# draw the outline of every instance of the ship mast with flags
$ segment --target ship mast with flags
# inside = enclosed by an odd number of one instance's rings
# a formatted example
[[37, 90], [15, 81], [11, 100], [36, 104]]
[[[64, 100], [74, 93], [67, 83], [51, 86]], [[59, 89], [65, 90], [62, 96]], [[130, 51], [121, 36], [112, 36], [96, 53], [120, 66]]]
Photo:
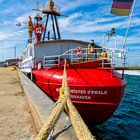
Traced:
[[[40, 40], [45, 41], [45, 38], [47, 38], [48, 38], [49, 41], [51, 39], [56, 40], [60, 40], [61, 38], [60, 30], [59, 27], [57, 19], [57, 17], [61, 16], [59, 8], [56, 8], [56, 6], [54, 2], [52, 1], [54, 0], [50, 0], [47, 5], [45, 4], [43, 4], [43, 8], [41, 11], [38, 7], [39, 3], [38, 5], [38, 0], [36, 0], [36, 9], [32, 9], [36, 11], [36, 16], [34, 17], [35, 23], [32, 22], [32, 20], [31, 16], [29, 16], [28, 21], [28, 25], [29, 41], [27, 42], [32, 43], [32, 37], [33, 31], [34, 31], [36, 39], [37, 42], [42, 41]], [[50, 31], [47, 32], [48, 24], [49, 24], [48, 21], [49, 23], [49, 18], [51, 18], [51, 21], [53, 33], [53, 37], [50, 37]], [[44, 14], [45, 14], [43, 18], [39, 15], [39, 12], [43, 13]], [[45, 23], [43, 26], [42, 23], [42, 19], [45, 19]], [[46, 35], [47, 33], [47, 37], [46, 37]]]
[[[126, 52], [125, 50], [127, 42], [128, 37], [131, 24], [133, 15], [134, 13], [135, 6], [136, 4], [136, 0], [113, 0], [112, 8], [111, 9], [111, 13], [119, 16], [129, 16], [128, 24], [127, 27], [124, 40], [122, 47], [123, 51], [124, 49], [123, 54], [120, 55], [122, 56], [124, 61], [123, 63], [123, 67], [127, 66], [126, 65]], [[124, 68], [123, 70], [123, 79], [124, 77]]]
[[[121, 16], [129, 16], [129, 19], [127, 28], [125, 36], [124, 42], [122, 47], [125, 48], [129, 32], [130, 27], [132, 20], [132, 18], [133, 16], [136, 3], [136, 0], [113, 0], [113, 4], [112, 6], [111, 13], [114, 14]], [[132, 7], [132, 11], [131, 9]]]

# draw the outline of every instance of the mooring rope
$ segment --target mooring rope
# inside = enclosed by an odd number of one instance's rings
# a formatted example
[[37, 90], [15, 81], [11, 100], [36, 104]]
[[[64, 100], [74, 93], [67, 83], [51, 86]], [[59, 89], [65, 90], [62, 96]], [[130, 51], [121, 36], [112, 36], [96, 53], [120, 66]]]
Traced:
[[69, 98], [67, 101], [67, 105], [66, 110], [68, 115], [70, 119], [76, 134], [77, 138], [80, 140], [95, 140], [95, 137], [93, 136], [88, 128], [84, 122], [81, 116], [73, 104]]
[[59, 100], [57, 102], [47, 121], [43, 126], [40, 131], [38, 135], [37, 140], [46, 140], [50, 134], [55, 125], [59, 118], [62, 112], [63, 111], [66, 104], [67, 100], [69, 96], [69, 91], [67, 87], [67, 83], [66, 78], [67, 77], [66, 72], [66, 61], [65, 64], [64, 69], [63, 80], [62, 87], [60, 89], [60, 93], [59, 91], [60, 95]]
[[63, 76], [62, 87], [60, 89], [60, 95], [59, 99], [55, 105], [55, 106], [49, 117], [47, 121], [43, 126], [40, 131], [37, 137], [37, 140], [46, 140], [49, 136], [52, 130], [55, 126], [55, 125], [60, 117], [61, 114], [64, 109], [65, 108], [75, 130], [77, 138], [80, 140], [94, 140], [95, 138], [91, 133], [86, 125], [78, 112], [74, 106], [69, 98], [70, 93], [68, 84], [67, 79], [66, 64], [66, 60], [65, 62]]

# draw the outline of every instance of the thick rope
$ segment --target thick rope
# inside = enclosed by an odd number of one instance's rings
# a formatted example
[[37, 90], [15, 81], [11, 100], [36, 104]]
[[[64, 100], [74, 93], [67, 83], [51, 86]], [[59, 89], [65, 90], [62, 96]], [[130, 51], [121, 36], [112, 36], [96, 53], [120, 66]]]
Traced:
[[70, 119], [74, 129], [77, 136], [78, 140], [95, 140], [95, 137], [93, 136], [88, 128], [84, 122], [82, 118], [77, 110], [69, 98], [67, 101], [67, 104], [66, 111]]
[[62, 88], [60, 88], [60, 97], [56, 104], [56, 105], [52, 112], [47, 121], [43, 126], [40, 131], [37, 137], [37, 140], [46, 140], [49, 136], [52, 130], [60, 117], [61, 114], [64, 109], [64, 108], [66, 105], [67, 100], [69, 96], [69, 92], [66, 79], [67, 75], [66, 74], [66, 61], [65, 63], [64, 70], [63, 79]]
[[52, 112], [47, 121], [43, 126], [40, 131], [37, 137], [37, 140], [46, 140], [49, 136], [51, 132], [58, 120], [62, 112], [63, 111], [66, 104], [66, 103], [68, 96], [64, 96], [62, 100], [60, 100], [62, 99], [58, 100], [58, 102]]

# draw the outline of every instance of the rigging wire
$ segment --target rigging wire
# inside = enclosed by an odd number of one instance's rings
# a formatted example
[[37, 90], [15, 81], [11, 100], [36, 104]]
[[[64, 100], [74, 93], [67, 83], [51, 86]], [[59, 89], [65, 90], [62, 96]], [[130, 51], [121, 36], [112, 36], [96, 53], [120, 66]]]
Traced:
[[131, 23], [132, 22], [132, 18], [134, 13], [134, 11], [136, 4], [136, 0], [134, 0], [134, 3], [132, 8], [132, 12], [131, 12], [129, 20], [128, 25], [126, 32], [126, 34], [124, 40], [123, 49], [124, 49], [126, 45], [129, 32]]
[[[126, 45], [129, 32], [130, 27], [132, 20], [132, 18], [133, 16], [136, 3], [136, 0], [134, 0], [134, 3], [132, 8], [132, 12], [131, 12], [129, 20], [128, 25], [126, 32], [125, 38], [124, 39], [124, 43], [122, 47], [124, 50], [126, 46]], [[126, 64], [126, 52], [124, 52], [123, 55], [123, 65], [125, 68]], [[122, 72], [123, 77], [122, 77], [124, 80], [124, 68], [123, 70], [123, 74]]]

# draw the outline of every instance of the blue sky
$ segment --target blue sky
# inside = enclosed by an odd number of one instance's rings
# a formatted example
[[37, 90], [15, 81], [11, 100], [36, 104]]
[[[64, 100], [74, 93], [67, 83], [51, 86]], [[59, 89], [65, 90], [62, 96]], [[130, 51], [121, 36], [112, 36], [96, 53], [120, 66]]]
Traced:
[[[60, 27], [61, 27], [62, 38], [67, 38], [78, 39], [86, 41], [91, 41], [89, 40], [94, 39], [96, 43], [102, 45], [103, 39], [103, 35], [107, 32], [111, 30], [111, 28], [115, 28], [118, 35], [118, 47], [122, 47], [128, 20], [128, 17], [117, 16], [110, 13], [111, 8], [113, 0], [60, 0], [56, 0], [58, 5], [60, 5], [61, 9], [61, 13], [64, 15], [68, 15], [70, 17], [63, 17], [59, 18]], [[6, 59], [14, 57], [14, 46], [18, 47], [17, 48], [17, 55], [20, 56], [26, 45], [28, 37], [27, 29], [24, 29], [25, 24], [22, 24], [22, 27], [17, 27], [15, 24], [18, 22], [27, 22], [28, 17], [29, 15], [34, 16], [35, 13], [32, 9], [36, 7], [35, 0], [10, 0], [12, 1], [4, 0], [0, 0], [0, 45], [1, 43], [0, 50], [0, 61]], [[140, 10], [140, 1], [137, 0], [134, 14], [129, 34], [127, 45], [126, 47], [128, 51], [128, 65], [140, 65], [139, 61], [140, 59], [140, 15], [139, 8]], [[40, 10], [42, 7], [42, 3], [48, 2], [45, 0], [39, 0], [39, 4]]]

